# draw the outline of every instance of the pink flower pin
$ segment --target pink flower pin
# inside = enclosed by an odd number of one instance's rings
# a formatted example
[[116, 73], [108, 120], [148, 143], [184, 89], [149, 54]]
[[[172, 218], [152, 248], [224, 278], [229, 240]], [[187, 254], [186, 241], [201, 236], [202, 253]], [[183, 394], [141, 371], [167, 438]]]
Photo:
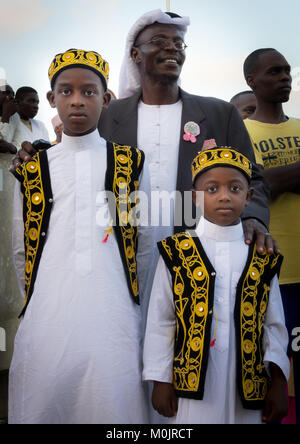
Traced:
[[187, 122], [184, 128], [185, 135], [184, 133], [183, 139], [186, 141], [190, 141], [192, 143], [196, 143], [197, 141], [197, 136], [201, 135], [200, 134], [200, 127], [197, 123], [193, 122]]

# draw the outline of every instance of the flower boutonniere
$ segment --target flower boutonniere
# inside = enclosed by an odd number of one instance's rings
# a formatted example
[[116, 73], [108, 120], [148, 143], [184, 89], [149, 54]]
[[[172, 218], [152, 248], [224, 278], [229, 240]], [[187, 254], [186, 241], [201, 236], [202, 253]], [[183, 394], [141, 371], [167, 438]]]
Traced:
[[191, 143], [195, 143], [197, 142], [197, 138], [200, 134], [200, 127], [197, 123], [193, 122], [188, 122], [184, 127], [184, 134], [183, 139], [186, 141], [190, 141]]

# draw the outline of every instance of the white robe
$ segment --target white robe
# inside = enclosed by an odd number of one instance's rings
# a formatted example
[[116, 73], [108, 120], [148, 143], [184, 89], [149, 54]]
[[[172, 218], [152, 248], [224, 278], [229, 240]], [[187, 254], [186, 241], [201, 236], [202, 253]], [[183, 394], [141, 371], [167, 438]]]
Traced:
[[36, 119], [29, 119], [30, 124], [31, 122], [32, 132], [20, 119], [15, 132], [12, 142], [19, 150], [23, 142], [26, 141], [31, 143], [38, 139], [42, 139], [48, 141], [50, 140], [48, 131], [46, 127], [43, 122]]
[[19, 124], [21, 123], [19, 115], [16, 111], [10, 118], [8, 123], [3, 123], [0, 116], [0, 139], [2, 139], [9, 143], [15, 142], [15, 136], [17, 132]]
[[[245, 245], [242, 224], [230, 227], [219, 227], [202, 218], [196, 231], [209, 259], [216, 271], [215, 295], [214, 306], [218, 317], [218, 321], [215, 346], [210, 349], [203, 401], [179, 398], [178, 414], [168, 422], [172, 424], [183, 424], [262, 423], [262, 412], [243, 409], [238, 393], [236, 381], [236, 352], [234, 314], [236, 287], [247, 261], [249, 247]], [[171, 383], [173, 379], [174, 340], [176, 328], [171, 276], [162, 258], [160, 257], [153, 286], [149, 308], [144, 351], [144, 362], [143, 379]], [[289, 361], [286, 354], [288, 339], [278, 281], [276, 276], [272, 282], [268, 309], [265, 321], [264, 336], [264, 360], [267, 370], [269, 361], [277, 364], [282, 370], [287, 380], [289, 375]], [[216, 321], [214, 316], [211, 333], [213, 339], [216, 325]]]
[[[97, 225], [96, 216], [107, 204], [102, 203], [98, 193], [104, 192], [104, 180], [107, 166], [106, 143], [96, 132], [82, 137], [70, 137], [63, 135], [62, 143], [48, 149], [49, 168], [54, 201], [47, 238], [42, 256], [32, 297], [15, 339], [15, 346], [10, 372], [9, 395], [9, 423], [41, 424], [146, 423], [148, 418], [141, 378], [141, 353], [140, 308], [131, 300], [117, 243], [114, 234], [109, 235], [107, 244], [103, 243], [109, 223], [104, 228]], [[23, 280], [24, 262], [22, 267], [22, 209], [20, 193], [16, 193], [14, 224], [14, 249], [19, 281]]]
[[[148, 303], [150, 296], [155, 272], [159, 256], [156, 244], [163, 239], [173, 234], [174, 230], [174, 220], [175, 200], [171, 201], [169, 209], [164, 203], [157, 207], [156, 203], [160, 193], [169, 193], [170, 195], [176, 191], [180, 135], [182, 111], [182, 100], [170, 105], [150, 105], [144, 104], [141, 100], [138, 106], [138, 146], [145, 152], [146, 168], [149, 172], [151, 189], [151, 211], [150, 213], [153, 239], [151, 264], [148, 271], [147, 280], [145, 284], [145, 303], [143, 307], [144, 327], [146, 322]], [[164, 211], [164, 219], [161, 211]]]

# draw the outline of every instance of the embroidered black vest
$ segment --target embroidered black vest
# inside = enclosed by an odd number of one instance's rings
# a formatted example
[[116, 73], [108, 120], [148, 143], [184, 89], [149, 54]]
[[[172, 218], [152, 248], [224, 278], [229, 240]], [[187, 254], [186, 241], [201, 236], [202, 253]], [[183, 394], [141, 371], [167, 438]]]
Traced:
[[[139, 185], [139, 177], [143, 168], [144, 160], [144, 153], [137, 149], [130, 147], [107, 142], [107, 169], [105, 182], [106, 190], [112, 192], [115, 197], [114, 202], [108, 199], [113, 217], [113, 225], [130, 293], [135, 303], [139, 305], [139, 292], [138, 288], [136, 256], [138, 240], [137, 227], [133, 216], [137, 201], [137, 193]], [[53, 202], [47, 152], [46, 150], [35, 155], [31, 161], [18, 168], [14, 174], [21, 183], [21, 189], [23, 196], [24, 240], [25, 248], [25, 304], [20, 317], [24, 315], [32, 295], [41, 257], [46, 240]]]
[[[174, 355], [174, 385], [176, 392], [179, 397], [202, 400], [204, 395], [205, 382], [211, 339], [211, 328], [214, 309], [214, 288], [216, 273], [207, 256], [197, 235], [193, 231], [175, 235], [158, 243], [159, 250], [172, 276], [172, 281], [177, 324]], [[235, 309], [235, 318], [237, 353], [237, 379], [238, 387], [243, 406], [247, 409], [261, 409], [267, 392], [269, 381], [263, 362], [263, 331], [264, 321], [268, 305], [271, 279], [279, 272], [283, 257], [278, 255], [259, 254], [253, 244], [249, 249], [249, 253], [246, 266], [237, 286]]]

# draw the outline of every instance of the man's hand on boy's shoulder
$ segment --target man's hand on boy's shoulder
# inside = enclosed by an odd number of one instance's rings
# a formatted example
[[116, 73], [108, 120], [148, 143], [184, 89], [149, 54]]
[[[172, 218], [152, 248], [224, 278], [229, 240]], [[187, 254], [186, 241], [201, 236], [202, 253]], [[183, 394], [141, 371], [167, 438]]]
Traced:
[[17, 168], [25, 162], [26, 162], [30, 161], [36, 152], [36, 151], [33, 146], [30, 142], [26, 141], [22, 143], [21, 148], [18, 152], [17, 154], [12, 161], [12, 165], [10, 169], [12, 173], [16, 171]]
[[258, 253], [263, 253], [265, 248], [266, 248], [268, 254], [279, 254], [280, 250], [278, 245], [266, 228], [258, 219], [253, 218], [243, 219], [243, 226], [245, 238], [245, 242], [249, 245], [255, 240]]
[[172, 384], [168, 383], [159, 382], [155, 381], [152, 396], [152, 401], [153, 407], [159, 414], [169, 418], [173, 417], [177, 415], [178, 405], [178, 400], [174, 388]]
[[271, 380], [271, 385], [266, 397], [265, 404], [265, 408], [263, 412], [263, 422], [269, 423], [280, 422], [288, 413], [287, 382], [282, 372], [279, 367], [272, 363], [271, 364], [271, 371], [272, 375]]
[[13, 144], [9, 143], [8, 142], [4, 140], [0, 140], [0, 153], [5, 153], [16, 154], [17, 150], [15, 146]]

